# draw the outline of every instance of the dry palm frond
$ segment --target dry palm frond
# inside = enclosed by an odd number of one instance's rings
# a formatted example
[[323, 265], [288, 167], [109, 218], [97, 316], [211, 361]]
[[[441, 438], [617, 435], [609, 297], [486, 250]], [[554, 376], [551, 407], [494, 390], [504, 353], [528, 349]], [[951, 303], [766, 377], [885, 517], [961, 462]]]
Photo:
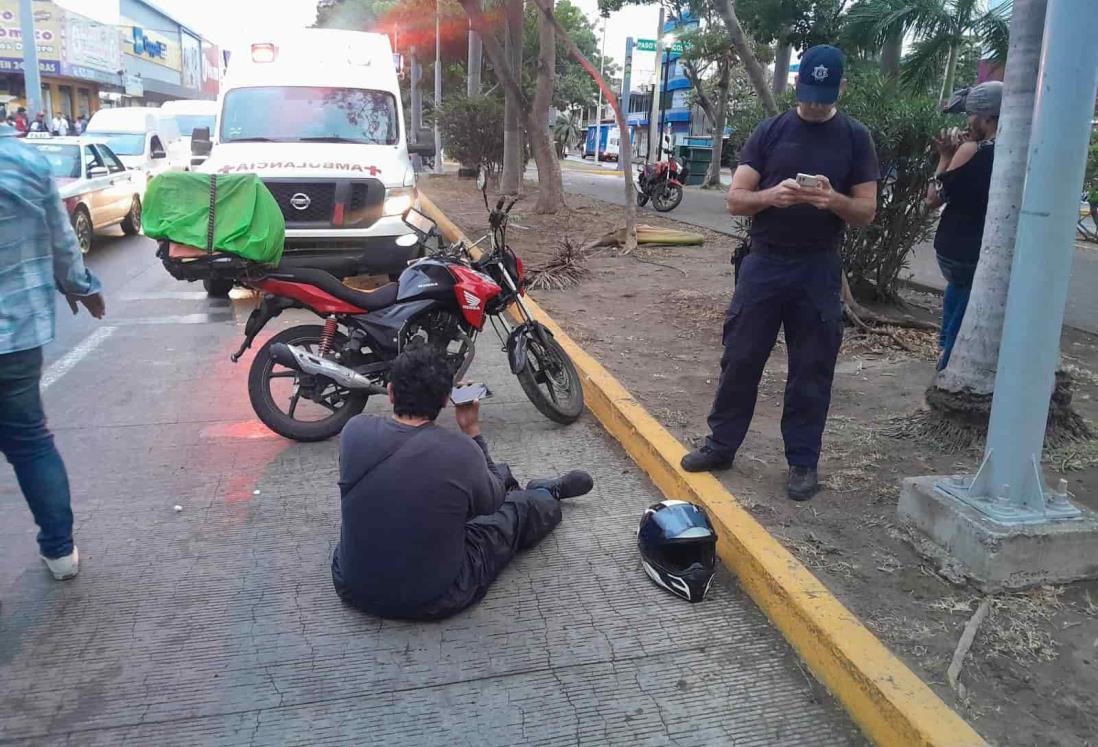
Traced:
[[581, 248], [566, 237], [562, 241], [556, 254], [544, 264], [528, 271], [528, 287], [535, 290], [539, 289], [562, 290], [576, 286], [591, 273], [586, 266], [586, 256]]

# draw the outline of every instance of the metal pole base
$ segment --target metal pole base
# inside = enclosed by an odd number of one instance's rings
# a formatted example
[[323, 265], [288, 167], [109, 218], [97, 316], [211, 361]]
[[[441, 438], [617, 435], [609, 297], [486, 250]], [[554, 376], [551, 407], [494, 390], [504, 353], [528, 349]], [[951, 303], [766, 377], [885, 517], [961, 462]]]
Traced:
[[1055, 491], [1046, 486], [1036, 458], [1032, 458], [1028, 484], [1022, 486], [1020, 495], [1013, 493], [1010, 485], [1001, 485], [997, 491], [990, 483], [992, 461], [995, 457], [994, 450], [989, 449], [976, 475], [972, 477], [955, 475], [934, 484], [937, 489], [975, 509], [992, 521], [1005, 527], [1037, 524], [1054, 521], [1077, 520], [1082, 518], [1082, 511], [1069, 500], [1066, 481], [1061, 479]]

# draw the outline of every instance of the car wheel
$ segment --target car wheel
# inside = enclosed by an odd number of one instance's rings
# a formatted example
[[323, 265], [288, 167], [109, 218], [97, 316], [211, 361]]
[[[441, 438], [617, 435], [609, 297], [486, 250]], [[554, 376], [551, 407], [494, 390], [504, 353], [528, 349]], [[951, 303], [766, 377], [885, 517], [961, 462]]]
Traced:
[[135, 195], [133, 198], [130, 210], [121, 224], [121, 228], [126, 235], [131, 236], [141, 233], [142, 207], [140, 199]]
[[74, 213], [72, 220], [73, 228], [81, 253], [86, 254], [91, 251], [93, 240], [93, 228], [90, 216], [84, 207], [78, 207]]

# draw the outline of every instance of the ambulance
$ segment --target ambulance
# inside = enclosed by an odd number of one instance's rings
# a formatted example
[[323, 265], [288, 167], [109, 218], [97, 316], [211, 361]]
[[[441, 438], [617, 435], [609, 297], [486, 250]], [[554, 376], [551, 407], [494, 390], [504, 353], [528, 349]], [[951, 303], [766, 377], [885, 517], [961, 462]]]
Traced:
[[[357, 274], [399, 274], [419, 252], [418, 243], [401, 216], [416, 200], [416, 178], [409, 154], [433, 155], [433, 146], [412, 146], [407, 141], [396, 62], [387, 35], [328, 29], [302, 29], [283, 35], [256, 40], [231, 56], [219, 96], [216, 124], [207, 141], [198, 129], [192, 139], [192, 155], [208, 157], [196, 171], [215, 174], [256, 173], [273, 194], [287, 222], [284, 263], [325, 269], [341, 277]], [[228, 288], [206, 286], [213, 295], [227, 292]]]

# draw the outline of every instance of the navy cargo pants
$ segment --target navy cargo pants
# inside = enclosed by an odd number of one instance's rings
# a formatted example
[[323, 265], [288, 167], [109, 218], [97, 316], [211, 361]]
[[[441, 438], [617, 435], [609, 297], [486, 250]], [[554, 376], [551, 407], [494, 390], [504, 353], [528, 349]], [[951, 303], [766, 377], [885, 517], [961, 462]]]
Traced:
[[709, 448], [724, 454], [736, 455], [752, 420], [762, 371], [776, 341], [780, 326], [784, 328], [788, 357], [788, 373], [781, 426], [788, 465], [817, 468], [822, 435], [828, 413], [833, 376], [842, 337], [841, 262], [837, 251], [788, 254], [757, 247], [745, 258], [723, 328], [724, 352], [721, 361], [721, 376], [708, 424], [710, 428]]

